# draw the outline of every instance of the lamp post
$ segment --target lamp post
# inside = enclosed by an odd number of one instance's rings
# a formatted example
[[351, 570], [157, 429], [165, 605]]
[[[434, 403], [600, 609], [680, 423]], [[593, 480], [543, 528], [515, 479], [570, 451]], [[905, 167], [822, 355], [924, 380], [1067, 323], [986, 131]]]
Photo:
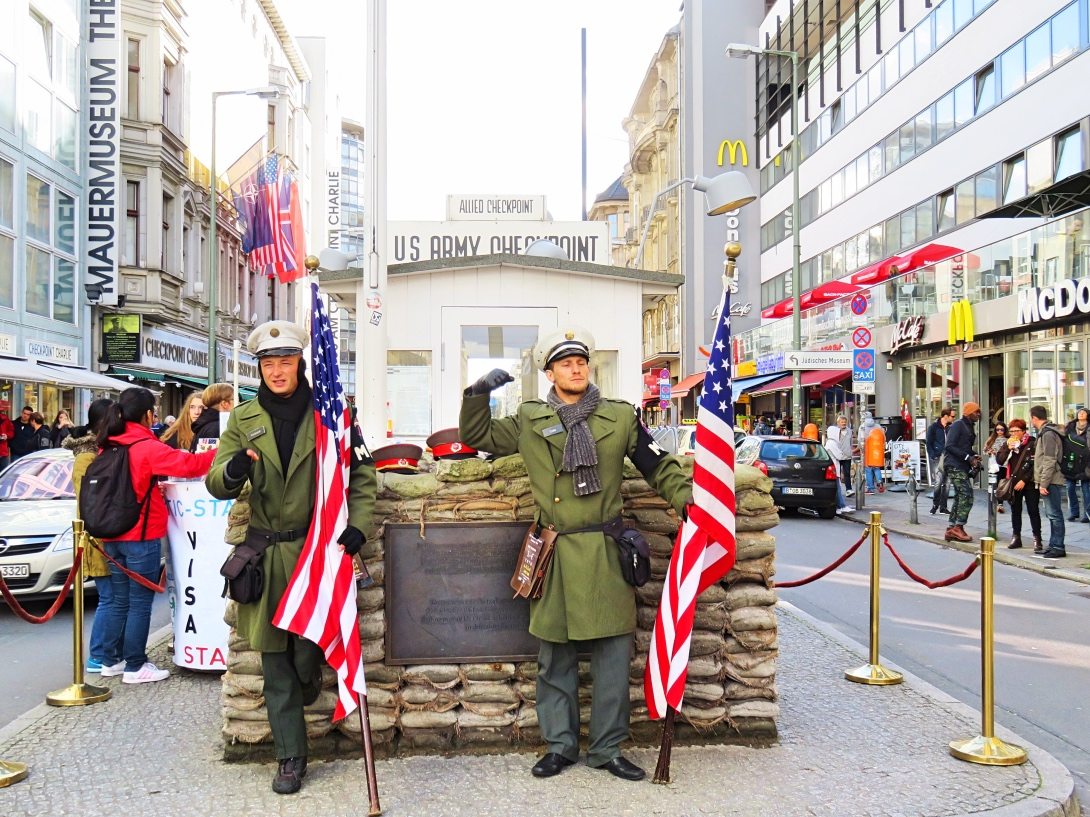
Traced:
[[211, 160], [209, 190], [210, 194], [209, 278], [208, 297], [208, 384], [217, 382], [217, 318], [216, 309], [218, 280], [217, 214], [218, 216], [216, 157], [216, 115], [218, 98], [225, 96], [248, 95], [268, 100], [278, 98], [282, 92], [278, 87], [264, 87], [250, 89], [212, 92], [211, 144]]
[[[725, 53], [728, 58], [747, 58], [751, 56], [769, 55], [791, 59], [791, 97], [790, 114], [792, 173], [792, 192], [791, 215], [793, 245], [792, 250], [792, 292], [793, 304], [792, 317], [793, 351], [801, 351], [801, 260], [799, 170], [800, 166], [800, 153], [798, 119], [798, 71], [799, 55], [797, 51], [768, 49], [740, 43], [731, 43], [726, 46]], [[792, 375], [792, 400], [793, 434], [801, 434], [803, 424], [802, 370], [795, 368]]]

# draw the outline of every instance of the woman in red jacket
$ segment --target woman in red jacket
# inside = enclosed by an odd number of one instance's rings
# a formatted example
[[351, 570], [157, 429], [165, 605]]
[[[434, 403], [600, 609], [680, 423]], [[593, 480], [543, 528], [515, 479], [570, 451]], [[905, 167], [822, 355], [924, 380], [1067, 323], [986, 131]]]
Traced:
[[[117, 402], [111, 407], [99, 434], [99, 448], [121, 445], [129, 446], [128, 455], [134, 493], [141, 499], [151, 493], [138, 522], [130, 531], [118, 538], [104, 541], [106, 553], [127, 568], [154, 583], [158, 581], [161, 561], [161, 539], [166, 534], [168, 513], [162, 493], [153, 482], [153, 477], [201, 477], [208, 472], [215, 455], [215, 450], [197, 454], [176, 450], [158, 440], [151, 430], [156, 398], [145, 388], [129, 388], [122, 392]], [[102, 666], [101, 673], [106, 677], [121, 675], [124, 683], [134, 684], [161, 681], [170, 675], [147, 660], [146, 648], [154, 592], [126, 577], [115, 564], [110, 564], [113, 598], [106, 629], [106, 641], [121, 639], [123, 660], [111, 666]]]

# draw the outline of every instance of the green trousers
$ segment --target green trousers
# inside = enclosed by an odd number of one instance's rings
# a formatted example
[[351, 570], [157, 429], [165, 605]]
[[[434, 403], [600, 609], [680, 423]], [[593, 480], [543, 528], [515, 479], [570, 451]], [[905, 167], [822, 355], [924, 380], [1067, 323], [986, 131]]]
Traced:
[[289, 635], [286, 650], [282, 652], [262, 652], [265, 702], [278, 760], [293, 757], [307, 757], [308, 747], [303, 708], [317, 699], [321, 691], [321, 669], [324, 656], [320, 648], [312, 642], [294, 635]]
[[590, 648], [591, 656], [591, 672], [593, 683], [587, 766], [600, 767], [621, 754], [619, 746], [629, 735], [629, 671], [634, 638], [632, 633], [617, 636], [580, 642], [557, 643], [542, 640], [540, 644], [536, 690], [536, 707], [542, 738], [547, 743], [549, 752], [557, 753], [575, 762], [579, 756], [578, 650]]

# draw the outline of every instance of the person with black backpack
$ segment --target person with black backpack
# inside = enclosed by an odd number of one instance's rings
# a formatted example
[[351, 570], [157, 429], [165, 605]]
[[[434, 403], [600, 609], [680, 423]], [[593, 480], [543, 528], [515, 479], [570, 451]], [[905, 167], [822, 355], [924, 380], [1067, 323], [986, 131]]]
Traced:
[[[159, 581], [163, 538], [167, 530], [168, 507], [157, 485], [158, 477], [200, 477], [207, 473], [215, 457], [215, 450], [197, 454], [176, 450], [158, 440], [151, 431], [156, 398], [145, 388], [130, 388], [121, 392], [118, 402], [109, 407], [98, 435], [99, 455], [90, 464], [82, 482], [79, 505], [88, 533], [101, 539], [108, 557], [154, 584]], [[170, 673], [148, 661], [146, 650], [154, 592], [130, 579], [112, 562], [110, 571], [113, 599], [106, 624], [105, 641], [121, 638], [123, 661], [100, 668], [103, 677], [122, 676], [123, 683], [136, 684], [165, 680]]]
[[[1071, 477], [1065, 474], [1069, 512], [1068, 521], [1078, 521], [1090, 523], [1090, 480], [1085, 470]], [[1079, 408], [1074, 419], [1067, 423], [1065, 431], [1068, 438], [1075, 437], [1086, 446], [1090, 440], [1090, 411], [1084, 408]], [[1082, 510], [1080, 517], [1079, 490], [1081, 486]]]
[[1037, 405], [1030, 408], [1030, 421], [1037, 433], [1034, 462], [1034, 475], [1041, 499], [1041, 504], [1050, 522], [1050, 536], [1047, 548], [1042, 555], [1049, 560], [1066, 557], [1065, 538], [1065, 525], [1062, 507], [1062, 488], [1066, 482], [1060, 464], [1064, 457], [1064, 442], [1066, 437], [1063, 427], [1047, 422], [1047, 408]]

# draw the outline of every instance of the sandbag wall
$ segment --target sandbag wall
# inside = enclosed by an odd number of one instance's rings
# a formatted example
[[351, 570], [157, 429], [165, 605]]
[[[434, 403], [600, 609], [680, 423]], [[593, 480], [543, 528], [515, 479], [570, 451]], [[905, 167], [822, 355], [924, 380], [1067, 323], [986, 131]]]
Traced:
[[[535, 709], [536, 662], [385, 666], [382, 522], [512, 521], [533, 519], [534, 506], [522, 458], [513, 455], [489, 462], [478, 459], [429, 463], [431, 471], [413, 475], [380, 474], [375, 526], [362, 554], [377, 585], [357, 593], [373, 742], [379, 755], [534, 749], [541, 744]], [[775, 540], [767, 531], [779, 522], [770, 494], [771, 481], [751, 467], [738, 468], [738, 559], [725, 584], [711, 587], [698, 599], [686, 697], [675, 729], [677, 742], [768, 742], [776, 737], [777, 698], [775, 682], [777, 635], [773, 588]], [[675, 514], [628, 462], [622, 487], [625, 516], [647, 536], [652, 550], [652, 580], [638, 591], [636, 653], [631, 666], [632, 736], [636, 743], [656, 744], [661, 723], [649, 721], [643, 694], [643, 679], [649, 642], [678, 524]], [[229, 760], [268, 760], [274, 753], [263, 699], [260, 656], [232, 630], [227, 670], [222, 679], [224, 757]], [[356, 714], [336, 724], [330, 722], [336, 699], [334, 673], [326, 666], [322, 696], [305, 710], [312, 757], [342, 756], [360, 751], [360, 722]], [[589, 723], [591, 691], [589, 665], [580, 664], [581, 724]], [[231, 602], [225, 618], [233, 627], [236, 612]], [[235, 513], [231, 525], [245, 524], [244, 513]]]

